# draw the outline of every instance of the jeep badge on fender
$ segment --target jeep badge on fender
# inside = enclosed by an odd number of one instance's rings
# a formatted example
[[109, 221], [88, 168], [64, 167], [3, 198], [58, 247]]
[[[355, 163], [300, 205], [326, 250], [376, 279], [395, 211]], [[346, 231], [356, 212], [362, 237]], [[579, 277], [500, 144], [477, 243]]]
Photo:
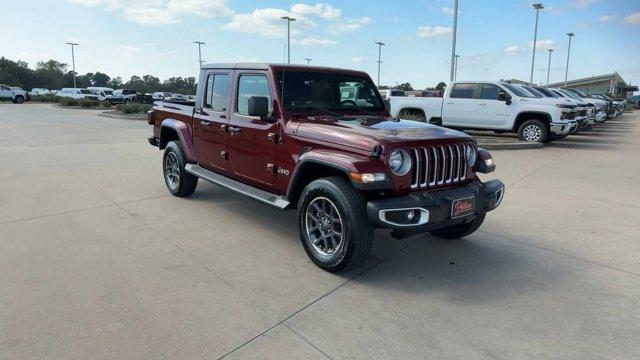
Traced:
[[279, 209], [297, 209], [299, 237], [305, 250], [313, 262], [322, 269], [335, 272], [356, 266], [366, 259], [372, 245], [375, 228], [389, 229], [396, 238], [427, 232], [450, 239], [467, 236], [479, 228], [488, 212], [498, 207], [504, 196], [504, 185], [500, 180], [480, 181], [475, 173], [489, 173], [495, 169], [492, 157], [486, 150], [478, 148], [473, 138], [464, 133], [421, 122], [391, 118], [373, 82], [365, 72], [309, 66], [253, 64], [209, 64], [201, 68], [195, 103], [158, 101], [148, 115], [148, 121], [154, 128], [148, 142], [164, 151], [162, 164], [167, 188], [175, 196], [190, 196], [195, 190], [199, 179], [222, 186]]

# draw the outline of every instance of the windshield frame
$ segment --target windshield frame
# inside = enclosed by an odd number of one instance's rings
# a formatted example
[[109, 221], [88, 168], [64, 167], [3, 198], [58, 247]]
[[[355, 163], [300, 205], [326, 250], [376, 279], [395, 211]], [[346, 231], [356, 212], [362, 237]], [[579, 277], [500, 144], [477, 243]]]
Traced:
[[510, 91], [516, 95], [516, 96], [524, 98], [536, 98], [536, 97], [526, 91], [525, 90], [518, 87], [513, 84], [507, 83], [501, 83], [499, 84], [505, 87]]

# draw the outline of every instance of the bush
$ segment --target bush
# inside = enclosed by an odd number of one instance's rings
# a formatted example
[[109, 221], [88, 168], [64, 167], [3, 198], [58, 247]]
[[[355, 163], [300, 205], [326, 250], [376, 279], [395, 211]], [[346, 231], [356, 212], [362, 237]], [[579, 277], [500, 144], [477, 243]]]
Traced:
[[33, 97], [32, 98], [33, 101], [44, 103], [57, 103], [61, 101], [61, 98], [58, 96], [52, 94], [50, 95], [40, 95]]
[[79, 103], [80, 105], [81, 106], [87, 108], [92, 107], [96, 107], [100, 105], [100, 102], [95, 100], [87, 99], [80, 99]]
[[125, 114], [141, 113], [145, 113], [151, 109], [152, 107], [151, 105], [147, 104], [131, 103], [127, 103], [129, 104], [120, 104], [116, 106], [116, 109], [123, 112]]
[[111, 108], [112, 104], [108, 101], [105, 101], [101, 103], [102, 106], [106, 108]]
[[63, 106], [77, 106], [79, 105], [79, 101], [76, 99], [65, 97], [60, 100], [60, 104]]

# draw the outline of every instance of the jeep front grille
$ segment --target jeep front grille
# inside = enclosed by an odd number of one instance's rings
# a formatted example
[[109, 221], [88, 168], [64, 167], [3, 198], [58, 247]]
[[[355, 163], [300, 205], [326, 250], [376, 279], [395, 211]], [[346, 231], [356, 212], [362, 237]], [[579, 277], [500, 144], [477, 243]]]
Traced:
[[578, 110], [578, 116], [583, 116], [581, 117], [587, 116], [587, 110]]
[[433, 146], [414, 148], [408, 150], [412, 161], [411, 178], [411, 189], [428, 189], [442, 187], [462, 182], [466, 179], [467, 171], [467, 163], [465, 153], [465, 144], [452, 144], [448, 145]]

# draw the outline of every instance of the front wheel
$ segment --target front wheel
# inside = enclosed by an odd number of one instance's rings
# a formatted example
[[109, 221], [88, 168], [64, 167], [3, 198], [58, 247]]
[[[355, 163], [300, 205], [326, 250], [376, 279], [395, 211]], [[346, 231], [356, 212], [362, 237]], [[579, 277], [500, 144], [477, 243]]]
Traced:
[[15, 96], [14, 103], [21, 104], [25, 102], [24, 97], [20, 96], [17, 96], [16, 98]]
[[180, 143], [176, 141], [171, 141], [166, 146], [163, 157], [163, 170], [165, 182], [168, 189], [173, 195], [180, 197], [190, 196], [196, 189], [198, 178], [185, 170], [186, 158], [182, 150]]
[[469, 222], [455, 225], [431, 231], [432, 234], [439, 237], [447, 239], [456, 239], [464, 237], [469, 235], [476, 231], [482, 224], [485, 218], [485, 214], [481, 214], [483, 215], [478, 215], [475, 219]]
[[310, 183], [302, 192], [298, 206], [298, 219], [300, 240], [306, 252], [315, 265], [329, 272], [336, 272], [357, 266], [365, 260], [371, 248], [374, 235], [374, 231], [366, 216], [366, 198], [349, 183], [345, 179], [337, 177], [330, 177], [316, 180]]
[[522, 123], [518, 129], [518, 137], [520, 141], [535, 142], [543, 143], [548, 141], [549, 136], [549, 132], [547, 127], [541, 120], [531, 119], [533, 120], [528, 120]]

